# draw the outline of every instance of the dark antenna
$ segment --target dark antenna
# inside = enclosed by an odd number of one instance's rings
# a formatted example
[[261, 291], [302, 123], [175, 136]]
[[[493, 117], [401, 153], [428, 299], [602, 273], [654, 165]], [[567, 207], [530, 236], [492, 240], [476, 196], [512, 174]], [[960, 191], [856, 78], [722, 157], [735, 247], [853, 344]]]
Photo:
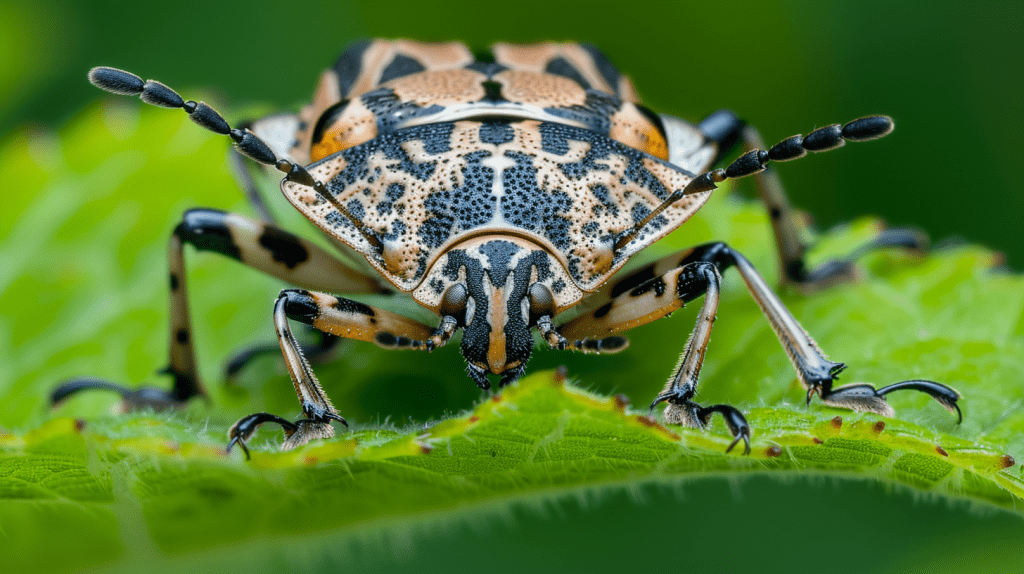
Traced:
[[805, 136], [795, 135], [779, 142], [767, 151], [755, 149], [742, 155], [726, 168], [707, 172], [691, 180], [683, 190], [674, 192], [661, 204], [631, 229], [619, 235], [614, 245], [615, 252], [623, 249], [646, 225], [674, 203], [687, 195], [713, 190], [717, 188], [716, 184], [725, 180], [746, 177], [763, 171], [771, 161], [789, 161], [804, 157], [808, 151], [815, 152], [829, 151], [843, 146], [848, 141], [866, 141], [880, 138], [890, 133], [894, 127], [892, 119], [886, 116], [870, 116], [854, 120], [842, 126], [834, 124], [815, 130]]
[[94, 67], [88, 74], [89, 81], [98, 88], [118, 95], [139, 96], [145, 103], [159, 107], [183, 109], [196, 124], [217, 134], [229, 136], [240, 153], [256, 162], [273, 167], [284, 174], [286, 180], [311, 187], [352, 223], [360, 234], [379, 252], [384, 248], [378, 235], [350, 212], [304, 167], [282, 158], [278, 158], [266, 143], [248, 129], [233, 129], [219, 113], [203, 102], [186, 101], [176, 92], [162, 83], [153, 80], [143, 81], [139, 76], [123, 70], [107, 67]]

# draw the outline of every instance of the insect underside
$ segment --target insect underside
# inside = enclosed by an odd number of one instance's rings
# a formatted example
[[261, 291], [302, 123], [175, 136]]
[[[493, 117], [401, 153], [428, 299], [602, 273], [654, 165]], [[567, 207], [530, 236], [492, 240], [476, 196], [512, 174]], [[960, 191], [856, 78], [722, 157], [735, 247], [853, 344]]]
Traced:
[[[189, 210], [174, 230], [169, 251], [171, 332], [168, 373], [175, 379], [170, 391], [149, 387], [129, 388], [93, 379], [70, 380], [53, 391], [54, 404], [83, 389], [104, 388], [120, 393], [127, 407], [174, 407], [206, 392], [197, 374], [184, 271], [184, 246], [220, 253], [296, 286], [282, 291], [272, 308], [278, 341], [304, 415], [296, 422], [265, 412], [242, 417], [230, 430], [228, 449], [237, 443], [249, 454], [246, 442], [261, 424], [271, 421], [284, 427], [286, 449], [335, 434], [332, 421], [347, 425], [318, 382], [312, 367], [340, 337], [364, 341], [386, 348], [429, 351], [447, 344], [459, 330], [469, 378], [487, 390], [494, 375], [502, 387], [520, 378], [534, 348], [534, 329], [551, 348], [613, 354], [629, 346], [622, 332], [667, 316], [687, 303], [703, 297], [696, 324], [665, 387], [650, 406], [665, 402], [666, 422], [704, 428], [714, 413], [721, 413], [733, 437], [750, 452], [751, 429], [741, 411], [727, 404], [701, 405], [693, 401], [718, 305], [722, 274], [733, 267], [772, 326], [810, 399], [816, 394], [827, 405], [894, 416], [884, 395], [903, 388], [925, 392], [959, 416], [957, 391], [929, 380], [908, 380], [880, 388], [864, 383], [833, 386], [845, 365], [828, 360], [746, 258], [721, 241], [682, 250], [635, 270], [619, 272], [632, 256], [686, 222], [723, 180], [752, 176], [771, 219], [785, 282], [809, 291], [852, 277], [852, 257], [807, 269], [796, 219], [777, 177], [766, 165], [883, 136], [893, 130], [890, 118], [875, 115], [788, 138], [767, 149], [757, 131], [730, 112], [719, 110], [695, 125], [642, 107], [631, 83], [595, 47], [578, 44], [493, 45], [479, 60], [463, 44], [376, 40], [353, 44], [322, 76], [311, 103], [297, 114], [277, 114], [234, 129], [206, 103], [185, 100], [165, 85], [113, 68], [93, 68], [88, 78], [100, 88], [163, 107], [184, 109], [198, 125], [234, 140], [245, 190], [259, 219], [207, 208]], [[256, 162], [285, 174], [280, 188], [290, 203], [363, 267], [348, 264], [331, 252], [279, 227], [253, 182], [251, 168]], [[429, 325], [346, 297], [341, 294], [407, 295], [438, 317]], [[916, 233], [894, 229], [881, 232], [864, 250], [879, 247], [919, 248], [922, 240]], [[290, 330], [294, 320], [325, 334], [318, 344], [301, 348]], [[722, 170], [712, 167], [738, 144], [745, 153]], [[257, 352], [247, 351], [229, 362], [229, 374], [243, 367]]]

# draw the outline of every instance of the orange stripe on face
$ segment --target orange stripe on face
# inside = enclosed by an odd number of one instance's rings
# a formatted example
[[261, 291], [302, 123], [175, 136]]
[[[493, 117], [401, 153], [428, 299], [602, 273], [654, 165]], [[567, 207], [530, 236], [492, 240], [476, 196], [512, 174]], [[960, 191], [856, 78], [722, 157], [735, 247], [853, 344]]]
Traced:
[[489, 368], [492, 373], [499, 374], [505, 370], [507, 358], [506, 351], [506, 336], [504, 327], [507, 319], [507, 303], [505, 299], [504, 288], [495, 288], [487, 281], [489, 289], [489, 311], [487, 319], [491, 327], [487, 357]]

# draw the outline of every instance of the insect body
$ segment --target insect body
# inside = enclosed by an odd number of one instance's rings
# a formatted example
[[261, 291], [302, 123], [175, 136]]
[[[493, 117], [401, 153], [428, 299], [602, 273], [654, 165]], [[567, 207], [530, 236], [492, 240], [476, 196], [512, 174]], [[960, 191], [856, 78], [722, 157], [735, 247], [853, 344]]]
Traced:
[[[703, 295], [698, 322], [665, 389], [651, 406], [667, 401], [666, 420], [702, 428], [714, 413], [722, 413], [733, 435], [749, 451], [750, 430], [741, 412], [728, 405], [701, 406], [693, 401], [718, 302], [721, 273], [734, 266], [776, 332], [810, 398], [817, 393], [826, 404], [893, 416], [883, 396], [898, 388], [924, 391], [958, 414], [956, 390], [925, 380], [906, 381], [878, 389], [866, 384], [832, 386], [844, 364], [828, 361], [744, 256], [720, 241], [690, 248], [628, 273], [617, 273], [632, 256], [678, 227], [708, 200], [718, 181], [754, 175], [772, 219], [786, 281], [810, 288], [848, 277], [853, 264], [842, 260], [808, 271], [788, 201], [766, 164], [885, 135], [893, 128], [888, 117], [870, 117], [789, 138], [765, 151], [757, 132], [726, 110], [714, 113], [696, 125], [641, 107], [631, 84], [597, 49], [579, 44], [494, 45], [483, 62], [462, 45], [376, 41], [354, 44], [323, 74], [312, 103], [298, 114], [272, 116], [236, 130], [206, 104], [186, 101], [162, 84], [110, 68], [93, 68], [89, 78], [98, 87], [164, 107], [183, 108], [199, 125], [233, 139], [239, 152], [285, 174], [280, 189], [291, 204], [368, 268], [356, 269], [307, 241], [278, 228], [251, 181], [245, 186], [263, 221], [207, 209], [189, 210], [171, 237], [171, 392], [147, 388], [134, 391], [96, 380], [72, 381], [54, 391], [54, 402], [84, 388], [114, 388], [133, 405], [174, 405], [202, 393], [192, 348], [183, 263], [183, 244], [222, 253], [302, 288], [282, 290], [272, 310], [280, 346], [305, 416], [295, 423], [265, 412], [247, 416], [231, 427], [229, 446], [241, 444], [264, 422], [278, 422], [286, 431], [285, 449], [333, 434], [332, 420], [347, 425], [319, 385], [310, 365], [319, 348], [302, 350], [291, 333], [290, 320], [309, 324], [319, 331], [388, 348], [431, 350], [446, 344], [459, 329], [469, 377], [485, 390], [494, 374], [504, 386], [521, 377], [532, 352], [534, 328], [552, 348], [613, 353], [629, 345], [619, 333], [665, 316]], [[437, 324], [429, 325], [328, 292], [406, 294], [438, 316]], [[883, 231], [873, 244], [914, 246], [912, 233]], [[723, 170], [710, 168], [739, 141], [747, 152]], [[583, 309], [570, 320], [559, 321], [564, 310]]]

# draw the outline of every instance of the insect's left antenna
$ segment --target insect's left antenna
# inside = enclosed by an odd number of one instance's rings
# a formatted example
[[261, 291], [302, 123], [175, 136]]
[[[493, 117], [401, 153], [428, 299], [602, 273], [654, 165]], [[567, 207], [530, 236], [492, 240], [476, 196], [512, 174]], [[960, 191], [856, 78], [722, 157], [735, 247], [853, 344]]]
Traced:
[[265, 142], [248, 129], [232, 129], [226, 120], [216, 111], [204, 102], [186, 101], [175, 91], [162, 83], [152, 80], [143, 81], [141, 77], [123, 70], [107, 67], [94, 67], [88, 74], [89, 81], [98, 88], [118, 95], [139, 96], [143, 102], [159, 107], [183, 109], [196, 124], [217, 134], [229, 136], [240, 153], [259, 163], [270, 166], [285, 174], [285, 179], [303, 185], [311, 187], [343, 215], [350, 220], [359, 232], [378, 250], [382, 250], [382, 243], [376, 232], [368, 228], [352, 214], [303, 166], [277, 156]]

